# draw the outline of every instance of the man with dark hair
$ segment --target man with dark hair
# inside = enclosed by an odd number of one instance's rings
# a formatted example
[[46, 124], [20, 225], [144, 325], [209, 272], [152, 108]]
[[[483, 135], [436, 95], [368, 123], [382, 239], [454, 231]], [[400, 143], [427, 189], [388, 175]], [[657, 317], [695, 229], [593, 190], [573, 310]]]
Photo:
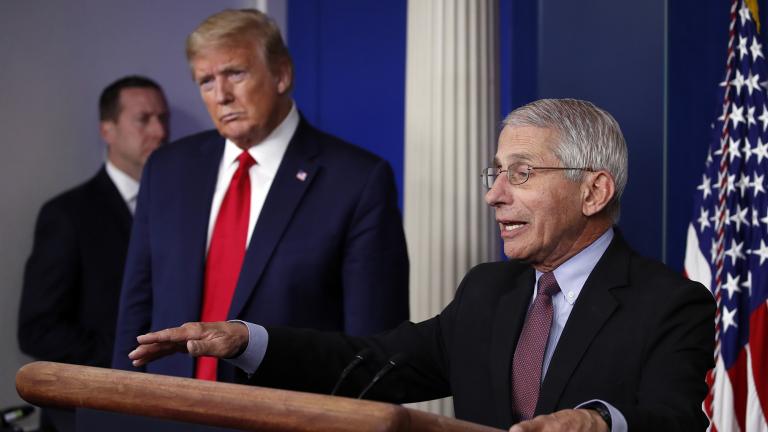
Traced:
[[[140, 76], [127, 76], [112, 83], [103, 90], [99, 100], [100, 135], [106, 144], [106, 160], [104, 166], [88, 181], [55, 197], [43, 205], [37, 221], [32, 252], [26, 264], [18, 322], [18, 340], [20, 348], [24, 353], [41, 360], [105, 367], [109, 367], [114, 342], [116, 317], [123, 271], [142, 168], [150, 153], [167, 141], [169, 115], [165, 96], [160, 86], [151, 79]], [[42, 411], [41, 430], [74, 431], [74, 413], [68, 410], [46, 409]]]
[[167, 141], [169, 113], [163, 91], [157, 83], [142, 76], [128, 76], [114, 82], [104, 89], [99, 100], [100, 134], [106, 145], [106, 163], [90, 180], [48, 201], [41, 209], [36, 226], [32, 253], [27, 262], [19, 314], [18, 341], [23, 352], [38, 359], [52, 361], [106, 367], [110, 365], [119, 295], [131, 224], [142, 168], [150, 153]]
[[[276, 24], [263, 13], [252, 10], [225, 10], [204, 20], [187, 39], [187, 59], [204, 103], [216, 128], [181, 140], [158, 151], [150, 158], [145, 171], [127, 260], [116, 335], [114, 368], [133, 369], [126, 355], [136, 347], [136, 337], [150, 330], [179, 325], [191, 320], [214, 321], [236, 318], [274, 324], [343, 331], [355, 335], [369, 335], [395, 326], [408, 317], [408, 261], [392, 170], [386, 160], [316, 129], [302, 118], [290, 95], [293, 79], [293, 65]], [[186, 356], [171, 356], [147, 367], [148, 372], [223, 381], [235, 380], [235, 368], [209, 357], [193, 360]]]

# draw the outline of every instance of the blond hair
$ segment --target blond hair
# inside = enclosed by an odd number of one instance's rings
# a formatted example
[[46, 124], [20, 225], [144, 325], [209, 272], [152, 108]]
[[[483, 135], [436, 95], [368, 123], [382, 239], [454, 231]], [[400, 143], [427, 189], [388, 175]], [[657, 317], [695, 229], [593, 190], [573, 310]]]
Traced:
[[286, 63], [292, 71], [293, 64], [278, 27], [272, 19], [260, 11], [253, 9], [243, 9], [237, 10], [227, 9], [210, 16], [206, 19], [186, 38], [186, 55], [189, 63], [203, 50], [210, 47], [225, 47], [238, 46], [249, 42], [256, 43], [262, 58], [274, 73], [282, 63]]

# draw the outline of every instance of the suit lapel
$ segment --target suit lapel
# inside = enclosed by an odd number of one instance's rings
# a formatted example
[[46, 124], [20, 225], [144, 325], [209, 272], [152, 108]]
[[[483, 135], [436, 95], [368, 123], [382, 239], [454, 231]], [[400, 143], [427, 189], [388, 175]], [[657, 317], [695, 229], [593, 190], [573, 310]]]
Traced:
[[531, 267], [516, 276], [510, 283], [511, 288], [508, 293], [501, 297], [495, 312], [491, 341], [490, 364], [492, 390], [500, 423], [507, 425], [512, 423], [511, 412], [511, 368], [512, 358], [521, 330], [531, 298], [535, 281], [535, 272]]
[[227, 319], [235, 319], [240, 313], [253, 292], [282, 236], [302, 198], [316, 176], [320, 168], [313, 159], [320, 150], [311, 136], [310, 126], [302, 119], [287, 149], [268, 194], [251, 237]]
[[613, 241], [588, 278], [569, 317], [554, 353], [541, 388], [535, 414], [548, 413], [554, 411], [567, 384], [596, 335], [618, 306], [616, 299], [608, 290], [627, 284], [627, 272], [629, 250], [617, 230]]
[[182, 216], [179, 223], [184, 224], [179, 253], [183, 255], [178, 262], [193, 263], [183, 272], [189, 272], [187, 282], [192, 295], [182, 296], [181, 302], [190, 302], [186, 307], [180, 307], [185, 313], [185, 320], [199, 320], [202, 302], [207, 236], [211, 205], [218, 175], [218, 171], [224, 149], [224, 139], [216, 133], [208, 137], [199, 143], [199, 148], [190, 162], [188, 170], [185, 174], [185, 187], [179, 189], [179, 193], [183, 195], [183, 200], [179, 210]]

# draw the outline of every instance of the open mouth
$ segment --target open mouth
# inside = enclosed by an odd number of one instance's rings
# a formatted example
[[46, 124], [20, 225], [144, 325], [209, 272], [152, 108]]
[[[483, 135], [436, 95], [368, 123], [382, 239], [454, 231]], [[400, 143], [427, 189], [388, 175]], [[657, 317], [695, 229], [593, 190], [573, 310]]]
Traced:
[[521, 228], [526, 224], [522, 223], [509, 223], [507, 224], [501, 224], [503, 232], [504, 231], [509, 232], [514, 231]]

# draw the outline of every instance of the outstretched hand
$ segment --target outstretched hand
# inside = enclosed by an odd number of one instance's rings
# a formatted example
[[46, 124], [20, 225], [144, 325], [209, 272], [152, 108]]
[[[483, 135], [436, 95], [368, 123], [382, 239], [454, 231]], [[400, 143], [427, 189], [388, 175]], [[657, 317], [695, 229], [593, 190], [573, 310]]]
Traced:
[[194, 322], [184, 324], [180, 327], [171, 328], [138, 336], [137, 340], [140, 345], [128, 355], [134, 367], [139, 367], [157, 359], [178, 352], [187, 353], [192, 357], [205, 356], [211, 356], [221, 358], [232, 358], [244, 350], [248, 343], [248, 330], [245, 324], [238, 322]]
[[530, 420], [519, 423], [511, 427], [509, 432], [540, 432], [573, 431], [582, 431], [609, 432], [608, 426], [605, 422], [595, 411], [584, 409], [569, 409], [555, 412], [551, 414], [538, 416]]

